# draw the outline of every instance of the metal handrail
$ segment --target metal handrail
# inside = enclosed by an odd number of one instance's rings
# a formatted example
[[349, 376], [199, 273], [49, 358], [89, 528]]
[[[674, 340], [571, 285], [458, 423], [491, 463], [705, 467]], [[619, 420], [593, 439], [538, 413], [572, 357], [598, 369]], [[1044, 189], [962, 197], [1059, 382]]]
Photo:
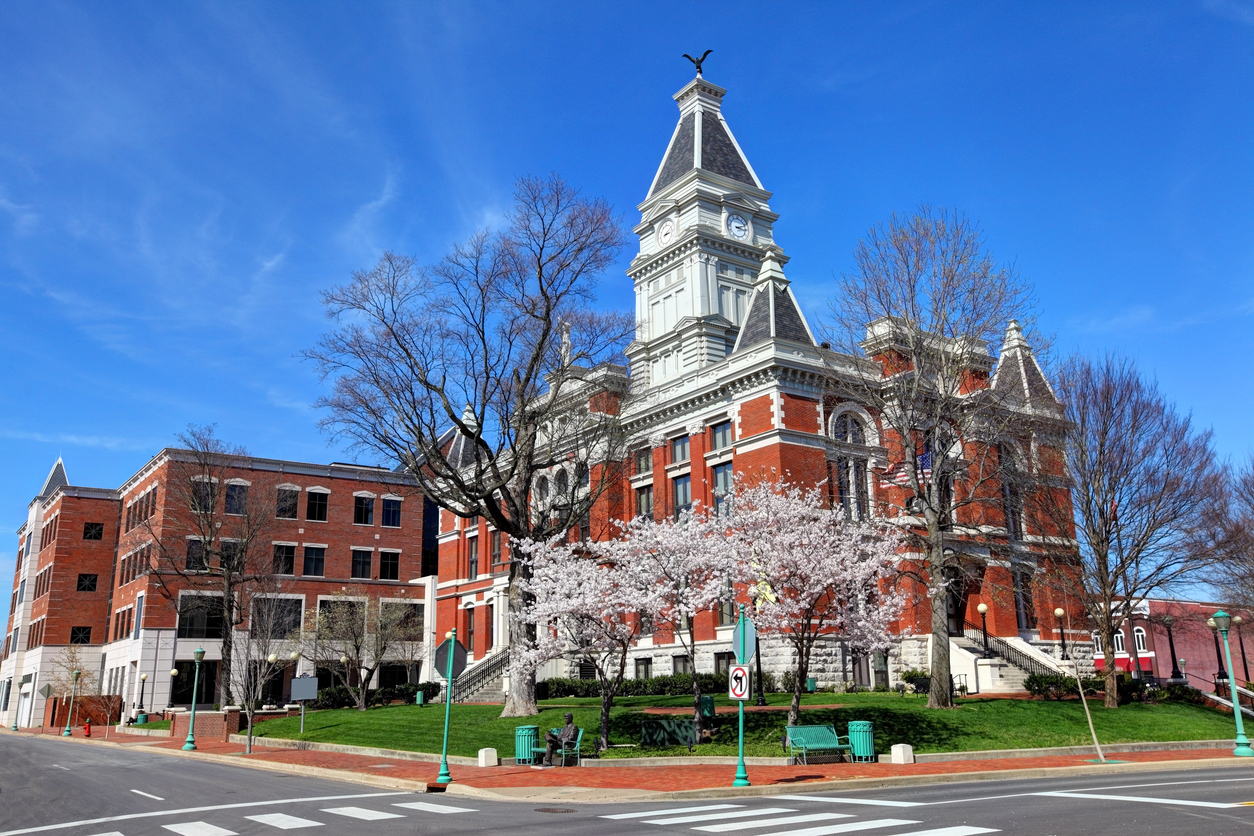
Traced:
[[[987, 638], [989, 650], [1029, 674], [1035, 674], [1045, 676], [1055, 676], [1061, 674], [1060, 670], [1051, 668], [1035, 659], [996, 636], [988, 635]], [[964, 627], [964, 635], [967, 639], [983, 646], [985, 635], [981, 626], [965, 620]]]
[[509, 667], [509, 651], [507, 649], [486, 658], [465, 672], [454, 680], [452, 693], [455, 701], [463, 700], [480, 690], [490, 682], [498, 677]]

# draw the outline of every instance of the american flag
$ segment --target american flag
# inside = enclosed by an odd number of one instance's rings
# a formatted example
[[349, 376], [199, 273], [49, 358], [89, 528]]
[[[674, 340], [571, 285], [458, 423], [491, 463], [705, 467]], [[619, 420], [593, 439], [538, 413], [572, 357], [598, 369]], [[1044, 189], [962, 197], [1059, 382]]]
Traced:
[[[882, 473], [880, 483], [881, 488], [887, 488], [895, 486], [904, 486], [909, 484], [909, 476], [903, 461], [891, 465]], [[917, 464], [920, 480], [925, 481], [931, 478], [931, 455], [926, 451], [917, 457]]]

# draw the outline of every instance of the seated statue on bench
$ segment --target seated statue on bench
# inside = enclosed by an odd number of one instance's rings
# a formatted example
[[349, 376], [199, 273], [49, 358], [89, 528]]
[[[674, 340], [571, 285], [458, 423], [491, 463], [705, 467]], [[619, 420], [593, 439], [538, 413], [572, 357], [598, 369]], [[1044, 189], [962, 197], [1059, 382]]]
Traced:
[[565, 725], [556, 736], [552, 731], [546, 732], [546, 751], [543, 761], [544, 766], [553, 766], [552, 760], [554, 752], [563, 748], [568, 744], [573, 744], [579, 737], [579, 728], [573, 723], [573, 713], [565, 713], [564, 717]]

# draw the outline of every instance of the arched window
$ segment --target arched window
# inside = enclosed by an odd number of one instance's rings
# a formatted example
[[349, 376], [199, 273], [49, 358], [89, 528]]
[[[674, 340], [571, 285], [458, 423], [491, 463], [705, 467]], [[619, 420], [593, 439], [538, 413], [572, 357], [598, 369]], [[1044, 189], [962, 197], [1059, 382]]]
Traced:
[[547, 503], [549, 496], [549, 479], [545, 476], [541, 475], [537, 480], [535, 486], [535, 496], [537, 503], [542, 504]]
[[1126, 653], [1125, 641], [1125, 637], [1121, 628], [1114, 633], [1115, 653]]
[[1141, 627], [1136, 627], [1133, 632], [1135, 645], [1137, 652], [1147, 652], [1146, 631]]
[[[837, 493], [836, 499], [847, 517], [860, 520], [867, 519], [870, 512], [868, 470], [869, 455], [851, 451], [840, 453], [833, 465], [832, 481]], [[867, 435], [866, 428], [860, 416], [852, 412], [842, 412], [832, 422], [832, 432], [835, 440], [850, 445], [865, 446]]]
[[565, 499], [569, 492], [569, 477], [566, 470], [560, 468], [556, 474], [554, 480], [554, 488], [556, 496], [559, 500]]
[[1000, 478], [1002, 486], [1003, 509], [1008, 536], [1012, 540], [1022, 540], [1024, 535], [1023, 526], [1023, 503], [1021, 489], [1024, 473], [1021, 456], [1012, 444], [1003, 444], [998, 446], [998, 457], [1000, 465]]

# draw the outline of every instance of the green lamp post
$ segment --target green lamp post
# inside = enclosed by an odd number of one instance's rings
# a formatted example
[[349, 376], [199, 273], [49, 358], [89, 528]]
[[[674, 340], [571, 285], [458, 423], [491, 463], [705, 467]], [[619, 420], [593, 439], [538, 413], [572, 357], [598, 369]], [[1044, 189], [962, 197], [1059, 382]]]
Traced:
[[[1244, 732], [1241, 706], [1238, 693], [1235, 685], [1230, 685], [1230, 695], [1232, 699], [1235, 723], [1237, 732], [1235, 740], [1234, 756], [1245, 757], [1254, 757], [1254, 750]], [[1232, 670], [1232, 661], [1228, 636], [1228, 632], [1232, 624], [1232, 617], [1222, 610], [1215, 612], [1212, 618], [1216, 628], [1222, 635], [1228, 670]]]
[[447, 758], [447, 748], [450, 714], [453, 685], [454, 649], [456, 645], [456, 628], [445, 634], [449, 649], [447, 656], [447, 668], [445, 674], [446, 706], [441, 761], [436, 783], [445, 784], [451, 783], [451, 774], [448, 767]]
[[194, 736], [194, 727], [196, 715], [196, 701], [199, 677], [199, 673], [205, 653], [204, 648], [199, 648], [192, 653], [195, 661], [195, 668], [194, 681], [192, 695], [192, 707], [189, 726], [189, 731], [185, 742], [182, 749], [186, 751], [193, 751], [197, 749]]
[[72, 671], [72, 693], [67, 714], [67, 724], [61, 736], [72, 736], [71, 725], [71, 720], [73, 712], [73, 707], [76, 695], [76, 688], [80, 673], [79, 669]]

